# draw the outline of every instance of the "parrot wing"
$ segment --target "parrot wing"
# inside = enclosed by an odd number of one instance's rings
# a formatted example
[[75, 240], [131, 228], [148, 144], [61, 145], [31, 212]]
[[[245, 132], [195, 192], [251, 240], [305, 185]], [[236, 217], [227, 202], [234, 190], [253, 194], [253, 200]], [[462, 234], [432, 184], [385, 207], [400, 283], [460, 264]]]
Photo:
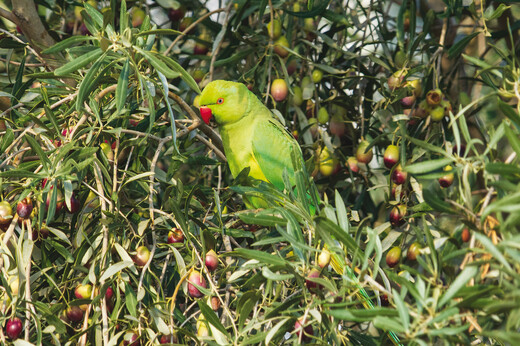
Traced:
[[273, 119], [260, 121], [256, 124], [253, 135], [252, 144], [253, 156], [267, 180], [271, 183], [278, 189], [282, 191], [285, 187], [282, 174], [284, 169], [287, 169], [292, 184], [294, 184], [294, 169], [291, 157], [291, 151], [296, 150], [297, 155], [302, 156], [300, 147], [292, 135], [279, 123]]

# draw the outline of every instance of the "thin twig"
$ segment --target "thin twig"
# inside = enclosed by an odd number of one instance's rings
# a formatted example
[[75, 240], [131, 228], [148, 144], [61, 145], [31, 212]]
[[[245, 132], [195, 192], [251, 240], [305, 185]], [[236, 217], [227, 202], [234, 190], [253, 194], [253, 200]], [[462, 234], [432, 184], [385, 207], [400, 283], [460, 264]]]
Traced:
[[447, 199], [446, 201], [450, 204], [451, 204], [456, 207], [464, 211], [474, 219], [472, 220], [477, 220], [477, 216], [470, 210], [464, 206], [454, 201]]
[[225, 8], [222, 8], [209, 12], [202, 16], [185, 29], [179, 36], [177, 36], [167, 49], [163, 52], [163, 55], [168, 55], [178, 41], [194, 28], [196, 26], [201, 22], [213, 14], [221, 12], [225, 10]]
[[22, 44], [34, 55], [46, 66], [48, 66], [45, 61], [45, 59], [40, 56], [32, 47], [25, 42], [20, 39], [15, 35], [6, 30], [0, 28], [0, 32], [2, 32], [7, 35], [14, 39], [16, 41]]
[[18, 104], [7, 109], [0, 114], [0, 117], [2, 117], [6, 114], [10, 112], [10, 111], [21, 107], [25, 105], [22, 103], [18, 103]]
[[439, 42], [439, 46], [437, 50], [434, 54], [435, 57], [437, 55], [438, 62], [437, 60], [437, 72], [435, 78], [437, 88], [439, 85], [439, 75], [441, 72], [441, 65], [446, 35], [448, 23], [448, 17], [444, 18]]
[[[15, 227], [19, 218], [17, 213], [14, 214], [16, 215], [14, 215], [10, 225], [6, 232], [3, 234], [3, 238], [2, 240], [5, 246], [8, 242], [13, 235]], [[3, 259], [0, 255], [0, 266], [1, 268], [3, 261]]]
[[17, 25], [19, 25], [19, 22], [16, 16], [11, 12], [4, 9], [0, 7], [0, 16], [5, 18]]
[[0, 168], [1, 168], [8, 164], [11, 160], [12, 159], [18, 155], [26, 151], [29, 151], [33, 148], [28, 147], [27, 148], [23, 148], [13, 153], [9, 156], [0, 164]]
[[161, 289], [164, 279], [168, 265], [170, 260], [171, 255], [172, 254], [168, 253], [165, 259], [165, 261], [163, 267], [161, 271], [161, 274], [159, 280], [156, 289], [158, 293]]
[[100, 100], [107, 94], [111, 92], [114, 92], [117, 88], [117, 84], [116, 84], [109, 86], [99, 92], [95, 97], [95, 101], [99, 103]]
[[[272, 75], [271, 74], [272, 68], [273, 52], [274, 48], [273, 37], [272, 35], [269, 35], [269, 43], [268, 48], [269, 52], [268, 57], [269, 61], [268, 62], [268, 68], [267, 72], [268, 74], [267, 87], [265, 99], [264, 103], [268, 104], [267, 103], [269, 98], [270, 92]], [[269, 0], [270, 17], [272, 25], [272, 31], [274, 34], [274, 14], [273, 9], [272, 2], [273, 1]]]
[[[224, 37], [222, 35], [222, 37], [216, 48], [212, 54], [209, 71], [209, 81], [213, 81], [214, 65], [215, 61], [224, 41]], [[229, 20], [229, 16], [231, 9], [234, 4], [233, 0], [229, 2], [225, 9], [225, 17], [224, 22], [222, 25], [221, 32], [225, 32], [227, 29], [228, 24]]]
[[176, 287], [173, 294], [171, 299], [170, 312], [170, 321], [172, 326], [173, 324], [173, 313], [175, 308], [176, 300], [177, 295], [180, 288], [183, 283], [187, 278], [191, 272], [192, 271], [187, 271], [181, 278]]
[[[0, 62], [1, 61], [17, 66], [21, 66], [21, 63], [19, 62], [14, 61], [3, 58], [0, 58]], [[27, 67], [42, 67], [46, 65], [42, 63], [41, 63], [25, 63], [24, 66]]]
[[[156, 249], [157, 242], [156, 239], [156, 235], [155, 230], [152, 230], [152, 242], [153, 240], [152, 248], [150, 252], [150, 256], [148, 260], [143, 267], [141, 273], [137, 289], [137, 294], [139, 297], [139, 293], [142, 288], [144, 277], [153, 259]], [[142, 300], [140, 300], [139, 304], [139, 308], [141, 311], [142, 307]], [[138, 327], [141, 328], [141, 318], [140, 316]], [[152, 223], [152, 228], [153, 226], [153, 221]]]
[[[30, 275], [31, 271], [32, 251], [31, 252], [31, 256], [29, 256], [27, 266], [25, 272], [26, 280], [25, 291], [26, 309], [25, 332], [25, 340], [29, 342], [30, 333], [30, 329], [31, 311], [35, 313], [33, 305], [32, 307], [31, 292], [31, 288]], [[31, 223], [30, 219], [27, 219], [27, 222], [22, 224], [22, 228], [25, 223], [27, 226], [28, 238], [31, 243], [33, 239]]]
[[[203, 137], [198, 134], [195, 134], [195, 138], [196, 138], [211, 149], [212, 149], [222, 162], [227, 162], [227, 160], [223, 152], [212, 143]], [[187, 130], [188, 128], [181, 124], [178, 124], [179, 126], [180, 127]], [[186, 131], [187, 134], [190, 131]]]
[[[16, 146], [18, 143], [25, 135], [27, 133], [35, 126], [35, 123], [32, 123], [32, 124], [25, 128], [23, 132], [14, 140], [4, 152], [4, 154], [10, 152], [14, 146]], [[60, 100], [53, 104], [49, 107], [51, 110], [56, 108], [62, 104], [67, 102], [76, 97], [77, 93], [77, 92], [74, 93]], [[36, 118], [40, 119], [45, 115], [45, 111], [42, 111]]]
[[[222, 152], [224, 151], [223, 145], [219, 135], [213, 131], [210, 127], [203, 123], [198, 127], [205, 135], [209, 137], [216, 147]], [[168, 96], [177, 102], [188, 114], [192, 119], [200, 121], [200, 118], [183, 99], [171, 91], [169, 91]]]
[[163, 138], [147, 133], [140, 132], [135, 130], [123, 129], [121, 129], [121, 133], [124, 133], [134, 135], [140, 137], [149, 138], [159, 142], [162, 141], [167, 138], [170, 140], [172, 139], [172, 136], [165, 137]]
[[[114, 152], [113, 167], [113, 173], [112, 190], [112, 194], [115, 195], [117, 191], [118, 183], [117, 175], [118, 171], [118, 159], [120, 142], [119, 139], [119, 134], [116, 139], [116, 144]], [[110, 212], [113, 212], [114, 207], [113, 203], [110, 208]]]
[[206, 277], [208, 282], [211, 287], [211, 289], [216, 295], [220, 301], [223, 309], [224, 311], [228, 316], [234, 331], [235, 335], [238, 335], [238, 331], [235, 323], [234, 318], [229, 308], [224, 302], [222, 298], [218, 293], [218, 290], [215, 285], [212, 278], [210, 273], [207, 268], [204, 261], [195, 247], [193, 247], [193, 250], [200, 263], [201, 263], [202, 269], [206, 275]]
[[[107, 345], [109, 340], [108, 327], [108, 317], [106, 301], [105, 295], [102, 299], [101, 309], [102, 311], [102, 332], [104, 344]], [[101, 268], [104, 269], [106, 262], [106, 258], [108, 247], [108, 239], [109, 237], [108, 228], [105, 223], [102, 223], [103, 238], [102, 243], [101, 264]], [[102, 174], [97, 162], [94, 162], [94, 176], [96, 181], [97, 189], [99, 195], [104, 197], [104, 192], [102, 178]], [[106, 221], [106, 215], [107, 207], [104, 199], [100, 199], [101, 210], [101, 218]], [[104, 280], [100, 280], [100, 286], [104, 285]], [[110, 204], [110, 208], [112, 209], [112, 204]]]

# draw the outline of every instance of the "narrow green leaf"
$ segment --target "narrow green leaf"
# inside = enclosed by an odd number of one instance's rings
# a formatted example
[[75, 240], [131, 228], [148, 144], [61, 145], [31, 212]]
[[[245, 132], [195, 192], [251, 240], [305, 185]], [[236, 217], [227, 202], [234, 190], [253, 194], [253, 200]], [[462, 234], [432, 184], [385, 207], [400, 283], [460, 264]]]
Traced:
[[464, 325], [456, 327], [446, 327], [439, 329], [433, 329], [429, 331], [429, 335], [435, 336], [440, 335], [457, 335], [464, 332], [468, 330], [469, 324], [464, 324]]
[[427, 304], [422, 295], [418, 291], [415, 283], [413, 283], [408, 279], [389, 271], [388, 273], [387, 271], [388, 278], [398, 284], [406, 288], [409, 292], [415, 299], [418, 303], [424, 306]]
[[45, 170], [47, 170], [51, 163], [49, 159], [42, 149], [38, 142], [31, 136], [29, 135], [25, 135], [24, 137], [28, 143], [35, 152], [36, 154], [40, 159], [43, 165]]
[[52, 111], [45, 103], [44, 108], [46, 116], [51, 122], [58, 136], [61, 137], [61, 130], [59, 126], [58, 122], [53, 111]]
[[15, 99], [20, 99], [22, 96], [24, 89], [24, 77], [25, 65], [27, 56], [25, 55], [24, 55], [21, 61], [20, 65], [16, 74], [16, 77], [15, 82], [12, 88], [11, 92]]
[[254, 345], [258, 345], [263, 344], [267, 337], [267, 333], [265, 332], [258, 332], [255, 334], [248, 334], [250, 335], [244, 337], [244, 339], [241, 339], [240, 344], [241, 346]]
[[368, 310], [364, 309], [358, 309], [328, 310], [324, 310], [325, 313], [341, 320], [345, 320], [349, 321], [360, 322], [370, 321], [378, 316], [395, 317], [399, 316], [397, 310], [388, 308], [380, 307], [376, 307]]
[[291, 320], [288, 318], [284, 318], [278, 322], [275, 326], [271, 328], [265, 337], [265, 345], [270, 345], [270, 343], [272, 339], [276, 334], [281, 327], [288, 321]]
[[157, 54], [147, 51], [144, 50], [138, 47], [134, 47], [156, 70], [160, 72], [168, 78], [172, 79], [175, 78], [179, 77], [180, 73], [176, 72], [172, 70], [164, 64], [164, 62], [157, 57]]
[[222, 59], [216, 61], [214, 65], [215, 67], [228, 66], [239, 61], [254, 52], [254, 49], [250, 48], [246, 48], [246, 49], [240, 51], [229, 57]]
[[101, 67], [103, 63], [103, 57], [100, 57], [91, 67], [88, 72], [83, 79], [80, 85], [78, 90], [78, 94], [76, 98], [76, 109], [79, 111], [83, 108], [83, 103], [91, 89], [93, 82], [98, 71]]
[[497, 212], [514, 212], [520, 210], [520, 192], [508, 195], [492, 203], [485, 209], [481, 217], [484, 220], [490, 213]]
[[121, 33], [125, 32], [125, 31], [128, 26], [129, 12], [128, 14], [127, 9], [126, 0], [122, 0], [121, 2], [120, 15], [120, 31]]
[[448, 153], [444, 150], [438, 146], [436, 146], [418, 139], [410, 136], [406, 134], [406, 139], [413, 143], [414, 144], [427, 150], [428, 151], [435, 152], [442, 155], [443, 156], [448, 156]]
[[88, 14], [97, 25], [101, 28], [103, 27], [103, 15], [95, 8], [87, 2], [85, 2], [84, 5], [84, 7]]
[[404, 329], [407, 331], [409, 329], [410, 319], [408, 311], [404, 301], [400, 294], [397, 290], [393, 289], [392, 292], [393, 292], [394, 302], [395, 304]]
[[285, 240], [286, 240], [286, 238], [281, 236], [279, 237], [266, 237], [263, 239], [257, 241], [252, 244], [251, 243], [251, 247], [256, 247], [266, 245], [279, 243]]
[[474, 38], [482, 32], [479, 31], [475, 31], [462, 39], [453, 45], [448, 51], [448, 55], [450, 59], [454, 58], [455, 57], [461, 53], [473, 38]]
[[519, 175], [520, 173], [520, 168], [518, 165], [508, 164], [501, 162], [494, 162], [490, 163], [486, 163], [486, 171], [493, 174], [502, 174]]
[[380, 328], [387, 331], [391, 331], [400, 333], [404, 333], [406, 331], [405, 330], [401, 322], [395, 318], [392, 318], [384, 316], [377, 316], [373, 321], [375, 327]]
[[165, 335], [169, 335], [170, 334], [170, 330], [168, 326], [165, 322], [163, 318], [166, 318], [165, 314], [160, 309], [153, 307], [149, 307], [148, 310], [159, 332]]
[[498, 100], [498, 104], [499, 108], [504, 115], [514, 122], [518, 129], [519, 127], [520, 129], [520, 117], [518, 113], [511, 106], [504, 102], [500, 100]]
[[455, 307], [451, 307], [442, 312], [429, 321], [428, 324], [431, 325], [440, 322], [444, 321], [450, 318], [450, 317], [459, 313], [459, 308]]
[[201, 312], [204, 316], [207, 322], [211, 324], [221, 332], [229, 338], [229, 335], [217, 316], [213, 310], [202, 300], [198, 300], [197, 302], [199, 306], [199, 308]]
[[51, 240], [47, 240], [50, 244], [48, 245], [52, 246], [52, 249], [56, 251], [59, 255], [63, 257], [67, 263], [74, 263], [74, 258], [70, 252], [61, 244], [55, 241]]
[[509, 263], [502, 253], [493, 243], [490, 238], [483, 234], [475, 232], [475, 237], [486, 249], [493, 257], [493, 258], [499, 262], [506, 268], [512, 273], [512, 269]]
[[501, 3], [494, 11], [490, 13], [487, 11], [485, 11], [484, 16], [484, 17], [486, 21], [490, 21], [499, 18], [503, 13], [503, 12], [510, 8], [512, 6], [508, 6], [503, 3]]
[[520, 333], [517, 332], [519, 331], [514, 330], [510, 331], [502, 330], [493, 330], [489, 331], [483, 331], [481, 335], [486, 336], [495, 339], [503, 344], [516, 345], [520, 344]]
[[258, 212], [254, 212], [242, 213], [236, 215], [245, 223], [250, 224], [263, 226], [267, 226], [269, 227], [277, 225], [283, 225], [287, 224], [287, 220], [275, 215], [273, 209], [265, 209]]
[[168, 57], [161, 54], [156, 55], [162, 60], [174, 71], [180, 74], [180, 76], [188, 85], [192, 90], [199, 94], [201, 93], [200, 89], [197, 83], [193, 78], [182, 66], [172, 59]]
[[454, 161], [450, 158], [441, 158], [441, 159], [422, 161], [424, 162], [415, 163], [404, 167], [404, 170], [412, 174], [417, 174], [428, 173], [435, 170], [442, 168]]
[[122, 261], [117, 263], [113, 264], [109, 267], [107, 269], [100, 278], [99, 280], [101, 281], [105, 281], [110, 278], [124, 269], [133, 265], [135, 263], [132, 261]]
[[236, 254], [237, 256], [249, 259], [255, 259], [262, 263], [274, 265], [279, 265], [283, 266], [287, 263], [285, 260], [275, 255], [270, 254], [262, 251], [255, 250], [243, 248], [236, 248], [234, 252], [228, 253], [231, 255]]
[[65, 49], [70, 47], [74, 44], [94, 39], [90, 36], [73, 36], [59, 42], [51, 47], [48, 48], [43, 51], [42, 50], [42, 54], [51, 54], [63, 51]]
[[130, 68], [130, 61], [128, 57], [124, 64], [119, 77], [115, 95], [115, 98], [117, 113], [120, 113], [124, 106], [126, 102], [126, 98], [128, 89], [129, 74]]
[[490, 139], [488, 141], [486, 149], [482, 155], [486, 156], [489, 152], [490, 150], [495, 149], [498, 142], [504, 137], [505, 133], [504, 127], [506, 126], [505, 122], [501, 122], [500, 124], [491, 135]]
[[186, 266], [183, 258], [179, 251], [174, 247], [172, 246], [171, 248], [174, 255], [177, 266], [178, 272], [181, 277], [185, 275], [186, 273]]
[[125, 285], [125, 304], [131, 316], [137, 318], [137, 298], [135, 293], [132, 287], [131, 287], [130, 283], [126, 282]]
[[435, 210], [440, 211], [442, 211], [450, 214], [455, 213], [455, 211], [451, 205], [447, 203], [443, 200], [439, 198], [436, 192], [432, 191], [423, 194], [423, 197], [426, 203]]
[[63, 76], [69, 73], [75, 72], [76, 71], [90, 63], [98, 59], [103, 53], [100, 47], [93, 50], [72, 60], [64, 65], [55, 70], [55, 76]]
[[364, 257], [364, 255], [354, 239], [353, 239], [351, 235], [346, 232], [327, 218], [321, 216], [315, 219], [316, 223], [316, 227], [333, 236], [347, 247], [347, 249], [353, 253], [356, 253], [362, 257]]
[[261, 18], [263, 15], [265, 11], [266, 7], [268, 3], [268, 0], [261, 0], [261, 2], [259, 8], [259, 17]]
[[[47, 200], [49, 200], [48, 207], [47, 211], [46, 224], [50, 224], [53, 219], [56, 210], [57, 194], [58, 189], [57, 186], [57, 181], [56, 178], [50, 187], [54, 187], [47, 193]], [[49, 193], [50, 195], [50, 200], [49, 197]]]
[[1, 152], [5, 152], [5, 151], [13, 141], [14, 139], [14, 133], [12, 129], [11, 128], [7, 128], [5, 131], [5, 133], [1, 136], [0, 137], [1, 142], [0, 143], [0, 150]]
[[478, 268], [474, 266], [466, 266], [453, 282], [451, 284], [439, 301], [439, 307], [442, 307], [444, 305], [454, 297], [460, 289], [462, 289], [470, 279], [474, 277], [478, 272]]
[[282, 216], [288, 221], [287, 228], [287, 233], [293, 238], [300, 243], [304, 243], [305, 241], [298, 222], [297, 220], [292, 213], [289, 212], [285, 209], [281, 207], [276, 208]]
[[509, 127], [511, 126], [505, 126], [505, 134], [510, 144], [513, 149], [517, 154], [517, 157], [520, 157], [520, 140], [518, 137], [518, 133], [515, 134], [511, 128]]
[[[299, 201], [303, 206], [304, 211], [310, 215], [309, 197], [307, 193], [306, 192], [305, 184], [306, 180], [303, 171], [299, 170], [296, 170], [295, 174], [296, 182], [296, 187]], [[291, 153], [291, 157], [293, 158], [293, 164], [294, 164], [296, 160], [295, 156], [298, 155], [301, 157], [301, 154], [295, 154], [293, 150]], [[286, 168], [285, 170], [284, 168], [284, 175], [287, 171]], [[299, 166], [294, 166], [297, 167]]]
[[134, 181], [146, 178], [151, 176], [155, 174], [152, 172], [144, 172], [139, 174], [138, 174], [131, 177], [127, 180], [126, 179], [123, 185], [125, 185], [133, 181]]
[[[471, 135], [470, 135], [465, 116], [460, 116], [459, 119], [459, 124], [460, 132], [462, 132], [462, 134], [467, 143], [470, 143], [471, 141]], [[452, 117], [452, 113], [450, 111], [450, 118]], [[452, 121], [452, 123], [455, 123], [455, 121]], [[461, 153], [462, 156], [465, 153]]]
[[488, 69], [493, 67], [493, 66], [489, 64], [484, 60], [474, 57], [466, 55], [467, 54], [462, 54], [462, 57], [469, 62], [483, 69]]
[[275, 281], [283, 281], [288, 280], [293, 278], [295, 276], [292, 274], [285, 274], [275, 273], [272, 271], [266, 266], [262, 267], [262, 275], [267, 279]]
[[69, 239], [65, 233], [58, 229], [48, 226], [47, 227], [51, 233], [55, 235], [58, 238], [65, 243], [66, 243], [71, 246], [73, 246], [72, 245]]
[[401, 3], [401, 4], [399, 12], [397, 16], [397, 26], [396, 35], [398, 44], [401, 49], [404, 49], [404, 34], [405, 36], [404, 23], [405, 11], [407, 10], [408, 6], [407, 2], [406, 0]]
[[261, 297], [258, 291], [253, 291], [248, 291], [243, 294], [239, 299], [237, 305], [237, 310], [239, 318], [239, 325], [241, 329], [256, 304]]
[[19, 169], [11, 169], [11, 170], [0, 172], [0, 177], [11, 178], [16, 178], [20, 179], [27, 178], [43, 178], [44, 176], [40, 174], [37, 174], [33, 172], [27, 170]]
[[31, 73], [24, 75], [28, 78], [43, 79], [54, 79], [69, 78], [73, 79], [74, 78], [78, 78], [78, 75], [72, 74], [71, 73], [63, 75], [57, 76], [54, 71], [52, 72], [45, 72]]
[[335, 192], [335, 196], [336, 212], [339, 226], [346, 232], [348, 233], [350, 230], [350, 224], [349, 224], [347, 212], [343, 199], [339, 193], [337, 189]]
[[183, 33], [179, 31], [172, 29], [154, 29], [152, 30], [142, 31], [136, 34], [135, 37], [151, 35], [179, 35]]

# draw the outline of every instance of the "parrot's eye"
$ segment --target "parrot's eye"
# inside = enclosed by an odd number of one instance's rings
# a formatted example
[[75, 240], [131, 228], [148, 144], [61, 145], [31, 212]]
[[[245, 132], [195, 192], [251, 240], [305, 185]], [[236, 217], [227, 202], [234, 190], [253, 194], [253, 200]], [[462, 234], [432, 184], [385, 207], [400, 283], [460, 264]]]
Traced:
[[217, 104], [223, 104], [224, 103], [224, 99], [223, 98], [219, 98], [217, 101]]

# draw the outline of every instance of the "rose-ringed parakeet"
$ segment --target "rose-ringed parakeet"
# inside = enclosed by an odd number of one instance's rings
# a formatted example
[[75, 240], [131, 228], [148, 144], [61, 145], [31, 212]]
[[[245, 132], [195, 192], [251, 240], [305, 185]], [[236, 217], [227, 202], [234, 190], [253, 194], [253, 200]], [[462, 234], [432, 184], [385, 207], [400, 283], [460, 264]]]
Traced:
[[[207, 84], [200, 96], [199, 102], [202, 119], [208, 124], [213, 117], [219, 128], [225, 152], [232, 175], [236, 177], [245, 168], [250, 167], [249, 175], [253, 178], [272, 183], [281, 192], [285, 187], [283, 176], [284, 169], [287, 169], [290, 183], [295, 184], [295, 170], [305, 167], [300, 147], [294, 138], [273, 116], [269, 109], [243, 84], [229, 81], [217, 80]], [[350, 268], [346, 265], [345, 260], [333, 254], [333, 260], [336, 264], [335, 269], [340, 274], [345, 273], [355, 281], [360, 299], [367, 309], [374, 308], [371, 300]], [[291, 152], [296, 153], [298, 167], [294, 167]], [[392, 331], [390, 334], [394, 343], [399, 344], [397, 337]], [[262, 206], [258, 201], [251, 200], [254, 206]]]
[[294, 185], [294, 170], [291, 152], [297, 153], [299, 164], [304, 165], [300, 147], [292, 135], [275, 119], [270, 111], [245, 85], [236, 82], [217, 80], [207, 84], [199, 98], [201, 116], [206, 123], [213, 117], [219, 128], [225, 152], [232, 175], [236, 177], [246, 166], [250, 168], [249, 177], [270, 182], [279, 190], [284, 190], [284, 185], [282, 176], [283, 170], [287, 169], [290, 181]]

